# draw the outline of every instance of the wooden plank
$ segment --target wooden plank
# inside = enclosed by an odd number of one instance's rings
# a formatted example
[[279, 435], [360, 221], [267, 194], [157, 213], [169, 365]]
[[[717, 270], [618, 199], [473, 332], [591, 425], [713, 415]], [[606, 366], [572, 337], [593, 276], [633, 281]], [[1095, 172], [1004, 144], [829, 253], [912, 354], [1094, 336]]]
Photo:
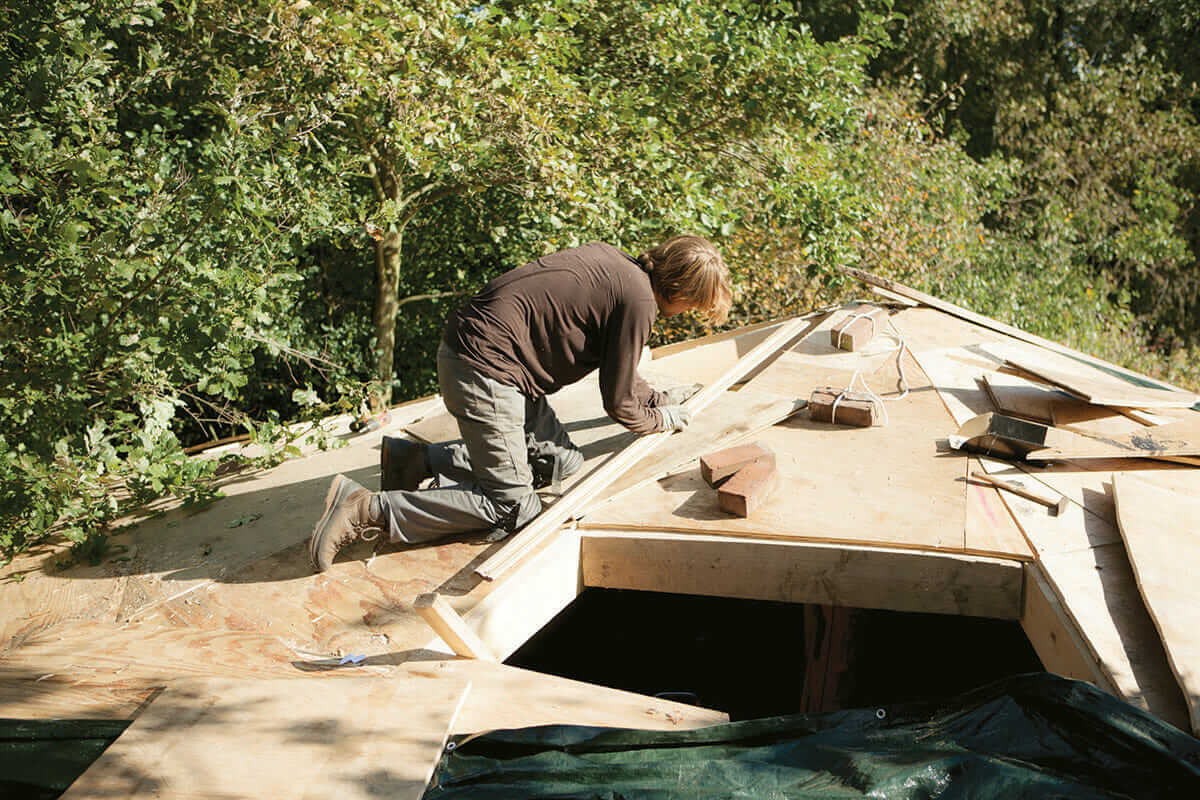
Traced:
[[992, 558], [916, 552], [884, 548], [773, 541], [726, 537], [701, 537], [633, 531], [587, 532], [582, 536], [582, 581], [588, 586], [797, 603], [813, 603], [881, 609], [1016, 619], [1021, 615], [1022, 570], [1018, 562]]
[[[1140, 408], [1190, 408], [1200, 400], [1196, 393], [1177, 390], [1150, 388], [1129, 383], [1119, 378], [1092, 368], [1074, 358], [1019, 342], [984, 345], [986, 351], [998, 358], [1061, 388], [1070, 394], [1094, 404]], [[1140, 379], [1144, 383], [1150, 383], [1145, 379]]]
[[1155, 458], [1167, 456], [1200, 456], [1200, 413], [1191, 412], [1189, 417], [1166, 425], [1147, 427], [1123, 436], [1107, 437], [1076, 437], [1069, 443], [1034, 451], [1030, 455], [1031, 459], [1053, 460], [1095, 458]]
[[452, 648], [455, 654], [463, 657], [493, 661], [497, 660], [490, 649], [449, 605], [444, 599], [435, 592], [419, 595], [414, 602], [414, 607], [441, 638], [445, 642]]
[[[268, 681], [214, 680], [175, 684], [153, 702], [81, 777], [61, 796], [66, 800], [112, 796], [158, 798], [235, 798], [296, 796], [354, 798], [421, 798], [469, 686], [462, 682], [443, 681], [434, 686], [377, 679], [323, 680], [295, 679]], [[388, 733], [397, 718], [405, 720], [403, 735]]]
[[[579, 561], [580, 545], [577, 531], [566, 530], [543, 542], [501, 580], [480, 583], [475, 589], [462, 596], [446, 598], [498, 659], [505, 659], [575, 599], [582, 590]], [[426, 649], [451, 651], [439, 638], [424, 645]]]
[[[556, 532], [559, 527], [628, 469], [670, 438], [671, 432], [664, 431], [641, 437], [591, 472], [547, 510], [509, 540], [502, 550], [475, 570], [481, 577], [491, 580], [504, 573], [539, 543]], [[777, 355], [781, 349], [821, 322], [822, 317], [797, 319], [782, 326], [752, 350], [719, 379], [707, 385], [685, 404], [695, 417], [749, 371]]]
[[1072, 396], [1064, 391], [1035, 383], [1018, 376], [992, 372], [983, 374], [984, 385], [997, 410], [1002, 414], [1020, 417], [1050, 425], [1068, 424], [1082, 420], [1113, 415], [1115, 410], [1097, 406]]
[[1057, 493], [1052, 493], [1038, 487], [1036, 482], [1023, 483], [1020, 478], [1012, 479], [1003, 479], [989, 475], [981, 470], [970, 472], [970, 478], [983, 482], [1046, 506], [1056, 516], [1064, 512], [1069, 502], [1067, 498]]
[[1026, 574], [1024, 588], [1021, 621], [1022, 628], [1046, 670], [1062, 676], [1091, 683], [1114, 695], [1119, 694], [1092, 655], [1082, 637], [1046, 579], [1043, 567], [1037, 563], [1025, 565]]
[[1149, 383], [1161, 390], [1170, 391], [1184, 391], [1160, 381], [1149, 381], [1145, 377], [1131, 371], [1077, 351], [1058, 343], [1030, 333], [911, 288], [892, 280], [850, 267], [839, 267], [840, 271], [866, 283], [917, 301], [945, 313], [992, 331], [998, 332], [1017, 340], [1081, 361], [1093, 366]]
[[1165, 651], [1138, 591], [1131, 567], [1122, 544], [1118, 542], [1085, 550], [1039, 556], [1045, 575], [1059, 601], [1087, 646], [1090, 655], [1108, 678], [1119, 697], [1184, 730], [1189, 726], [1188, 710], [1168, 663]]
[[1127, 473], [1114, 473], [1113, 480], [1118, 521], [1137, 584], [1165, 648], [1167, 657], [1188, 705], [1192, 731], [1200, 736], [1200, 591], [1196, 579], [1200, 571], [1200, 535], [1196, 527], [1200, 518], [1200, 500], [1195, 492], [1183, 493], [1161, 488]]
[[706, 412], [695, 419], [685, 430], [674, 435], [669, 446], [656, 448], [601, 491], [579, 511], [578, 516], [584, 516], [597, 506], [632, 489], [645, 485], [675, 470], [693, 463], [703, 454], [757, 436], [796, 413], [805, 406], [803, 400], [759, 392], [749, 387], [736, 392], [727, 391], [717, 398]]

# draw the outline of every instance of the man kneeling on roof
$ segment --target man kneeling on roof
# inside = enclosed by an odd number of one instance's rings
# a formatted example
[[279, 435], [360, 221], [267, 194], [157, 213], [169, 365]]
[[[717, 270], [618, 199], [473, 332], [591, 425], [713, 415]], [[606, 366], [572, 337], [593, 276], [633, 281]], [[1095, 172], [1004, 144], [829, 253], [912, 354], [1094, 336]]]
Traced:
[[[548, 255], [495, 278], [449, 318], [436, 356], [443, 403], [457, 421], [462, 442], [428, 445], [384, 436], [381, 454], [381, 492], [373, 493], [343, 475], [335, 476], [310, 541], [310, 556], [317, 571], [328, 569], [339, 549], [360, 538], [368, 541], [385, 532], [391, 541], [413, 543], [471, 531], [489, 531], [488, 541], [501, 541], [538, 515], [542, 504], [534, 488], [578, 471], [584, 461], [545, 398], [597, 369], [604, 408], [611, 418], [638, 435], [685, 428], [691, 419], [682, 403], [698, 389], [697, 385], [656, 392], [638, 374], [636, 368], [656, 317], [698, 310], [717, 323], [724, 321], [732, 299], [728, 271], [717, 249], [703, 237], [677, 236], [636, 258], [610, 245], [598, 242]], [[440, 476], [432, 488], [419, 489], [427, 477]]]

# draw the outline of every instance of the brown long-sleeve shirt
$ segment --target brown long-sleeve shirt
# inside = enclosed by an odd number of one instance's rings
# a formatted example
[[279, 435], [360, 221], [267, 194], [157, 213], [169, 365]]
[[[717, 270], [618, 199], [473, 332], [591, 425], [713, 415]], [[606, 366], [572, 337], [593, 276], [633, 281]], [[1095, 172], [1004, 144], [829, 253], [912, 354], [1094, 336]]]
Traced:
[[609, 416], [635, 433], [649, 433], [661, 428], [661, 417], [653, 409], [666, 399], [640, 379], [636, 367], [658, 311], [649, 276], [633, 257], [609, 245], [597, 242], [542, 257], [496, 278], [448, 319], [444, 339], [448, 346], [483, 375], [516, 388], [531, 398], [548, 395], [598, 369], [603, 405]]

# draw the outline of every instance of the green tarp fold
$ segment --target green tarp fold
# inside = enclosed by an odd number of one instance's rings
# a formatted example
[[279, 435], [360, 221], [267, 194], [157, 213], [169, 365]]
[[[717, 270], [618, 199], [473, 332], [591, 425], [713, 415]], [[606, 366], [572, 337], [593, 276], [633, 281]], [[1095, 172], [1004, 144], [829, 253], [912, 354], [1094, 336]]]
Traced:
[[425, 800], [508, 798], [559, 798], [708, 800], [712, 798], [945, 798], [1171, 798], [1200, 797], [1200, 741], [1087, 684], [1041, 673], [1006, 679], [945, 702], [768, 718], [684, 731], [646, 731], [573, 726], [548, 726], [454, 738], [441, 760]]

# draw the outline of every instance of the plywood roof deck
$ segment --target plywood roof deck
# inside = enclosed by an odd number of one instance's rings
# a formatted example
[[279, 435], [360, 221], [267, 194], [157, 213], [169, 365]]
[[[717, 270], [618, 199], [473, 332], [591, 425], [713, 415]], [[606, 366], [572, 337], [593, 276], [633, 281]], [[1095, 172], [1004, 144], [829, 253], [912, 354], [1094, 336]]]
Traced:
[[[1182, 702], [1154, 628], [1139, 600], [1115, 524], [1109, 463], [1062, 464], [1035, 477], [1073, 501], [1063, 518], [1050, 518], [1044, 508], [967, 480], [968, 471], [1015, 469], [938, 449], [964, 414], [993, 409], [976, 379], [997, 367], [977, 345], [1005, 341], [1004, 335], [925, 307], [891, 311], [909, 349], [899, 363], [886, 338], [859, 354], [833, 349], [828, 340], [838, 312], [735, 390], [724, 393], [692, 427], [598, 496], [585, 515], [497, 581], [481, 581], [473, 571], [501, 548], [468, 537], [433, 546], [354, 546], [327, 573], [312, 575], [305, 544], [331, 476], [343, 471], [368, 486], [378, 485], [379, 433], [345, 437], [345, 448], [305, 454], [266, 473], [231, 480], [224, 499], [194, 515], [172, 508], [115, 537], [102, 564], [66, 566], [61, 545], [24, 555], [0, 571], [0, 716], [133, 718], [179, 680], [319, 681], [350, 677], [472, 685], [451, 731], [562, 722], [648, 727], [704, 726], [722, 718], [718, 713], [484, 663], [454, 659], [412, 607], [418, 595], [437, 591], [500, 659], [507, 656], [589, 585], [1019, 618], [1048, 668], [1095, 683], [1180, 725]], [[725, 515], [695, 474], [696, 457], [748, 437], [765, 438], [776, 451], [783, 481], [770, 502], [745, 520]], [[711, 380], [775, 329], [762, 327], [662, 350], [642, 371], [656, 383]], [[884, 398], [889, 424], [865, 430], [813, 423], [800, 415], [772, 424], [819, 385], [846, 386], [856, 372]], [[603, 415], [596, 387], [586, 382], [551, 399], [588, 461], [580, 477], [633, 439]], [[397, 409], [386, 432], [442, 441], [455, 435], [451, 422], [433, 398]], [[1139, 426], [1124, 416], [1098, 421], [1120, 434]], [[899, 398], [900, 363], [910, 392]], [[1142, 460], [1145, 469], [1170, 469], [1171, 465]]]

